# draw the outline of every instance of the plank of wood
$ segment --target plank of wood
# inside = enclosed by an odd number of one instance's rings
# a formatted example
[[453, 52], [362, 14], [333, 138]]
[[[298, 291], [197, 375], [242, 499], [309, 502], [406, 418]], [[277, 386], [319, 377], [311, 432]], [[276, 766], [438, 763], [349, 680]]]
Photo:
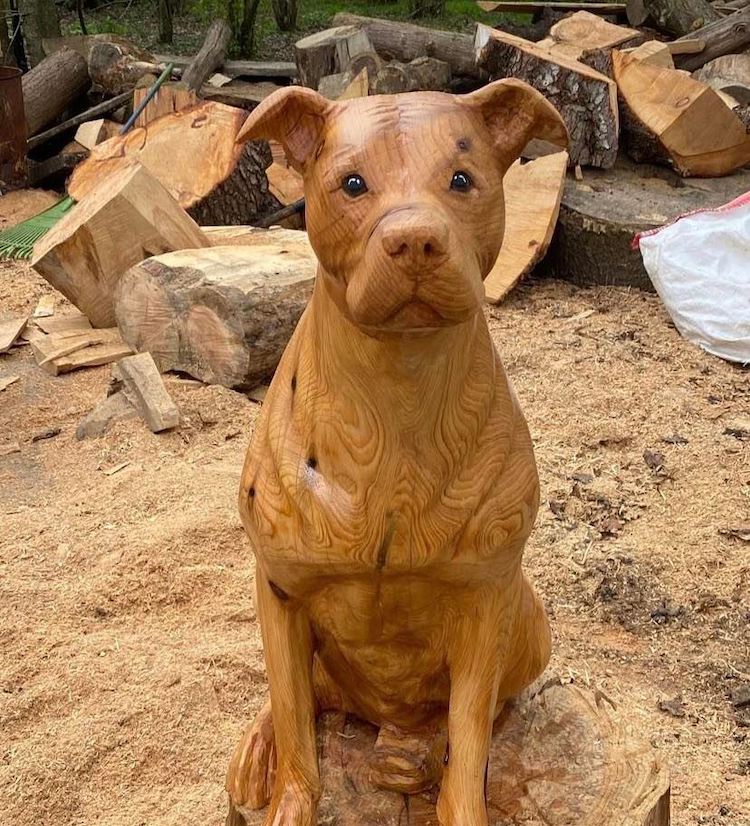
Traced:
[[[230, 60], [225, 62], [219, 67], [221, 72], [233, 78], [241, 77], [256, 78], [295, 78], [297, 71], [295, 63], [287, 61], [266, 61]], [[167, 54], [154, 55], [158, 61], [164, 63], [173, 63], [176, 68], [185, 69], [189, 65], [193, 58], [186, 56]]]
[[491, 303], [499, 303], [507, 294], [544, 256], [549, 246], [558, 217], [568, 161], [568, 153], [559, 152], [523, 164], [517, 160], [506, 173], [503, 183], [506, 219], [504, 239], [498, 258], [484, 282], [486, 300]]
[[559, 21], [552, 26], [547, 37], [538, 42], [538, 46], [547, 50], [554, 55], [564, 55], [576, 60], [585, 52], [595, 49], [605, 49], [623, 45], [643, 37], [638, 30], [613, 24], [588, 11], [580, 11]]
[[122, 391], [130, 403], [137, 409], [152, 431], [156, 433], [176, 427], [179, 423], [179, 411], [164, 385], [162, 378], [151, 354], [146, 351], [121, 359], [113, 369], [113, 377], [123, 383]]
[[613, 73], [618, 86], [622, 107], [623, 126], [628, 132], [627, 150], [636, 161], [661, 162], [672, 166], [679, 175], [705, 177], [721, 176], [750, 163], [750, 138], [743, 123], [710, 87], [677, 70], [641, 63], [632, 56], [615, 50], [612, 54]]
[[62, 218], [36, 245], [31, 265], [86, 315], [94, 327], [111, 327], [115, 323], [112, 295], [115, 283], [129, 267], [154, 253], [184, 248], [195, 248], [210, 245], [191, 218], [184, 212], [157, 180], [135, 161], [121, 158], [92, 188], [81, 201]]
[[76, 312], [68, 315], [57, 315], [47, 318], [35, 318], [33, 324], [47, 334], [57, 333], [57, 334], [89, 330], [91, 327], [91, 323], [85, 315]]
[[0, 353], [4, 353], [10, 350], [10, 349], [26, 327], [27, 321], [27, 317], [20, 317], [0, 322]]
[[619, 125], [616, 85], [613, 80], [582, 63], [562, 55], [553, 56], [537, 44], [478, 23], [476, 29], [475, 48], [477, 65], [488, 73], [491, 79], [514, 77], [527, 82], [545, 96], [561, 114], [570, 135], [570, 163], [608, 168], [614, 164], [617, 156]]
[[610, 3], [568, 2], [564, 0], [519, 0], [502, 0], [498, 3], [494, 0], [477, 0], [477, 6], [487, 12], [517, 13], [532, 14], [549, 9], [553, 11], [567, 12], [584, 10], [593, 13], [605, 15], [625, 15], [626, 4], [617, 2]]
[[133, 352], [131, 348], [124, 344], [117, 328], [84, 331], [78, 335], [55, 334], [33, 339], [31, 345], [35, 358], [44, 371], [54, 376], [83, 367], [109, 363]]

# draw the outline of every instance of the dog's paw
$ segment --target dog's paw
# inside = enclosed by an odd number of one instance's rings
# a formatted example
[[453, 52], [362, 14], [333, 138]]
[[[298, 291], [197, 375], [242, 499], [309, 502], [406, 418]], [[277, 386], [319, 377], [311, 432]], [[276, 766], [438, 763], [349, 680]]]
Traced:
[[237, 809], [260, 809], [267, 805], [272, 797], [276, 772], [276, 755], [270, 702], [267, 702], [246, 731], [234, 752], [227, 775], [226, 788], [232, 802]]

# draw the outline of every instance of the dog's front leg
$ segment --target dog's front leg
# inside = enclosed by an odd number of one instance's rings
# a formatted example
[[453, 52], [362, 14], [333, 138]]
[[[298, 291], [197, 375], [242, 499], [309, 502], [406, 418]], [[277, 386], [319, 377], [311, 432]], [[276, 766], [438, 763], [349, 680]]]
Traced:
[[499, 679], [499, 661], [498, 618], [495, 611], [486, 611], [479, 608], [479, 615], [467, 618], [456, 628], [449, 656], [450, 677], [451, 681], [448, 722], [448, 752], [437, 807], [439, 826], [487, 826], [488, 821], [485, 794], [485, 786], [489, 749], [496, 709]]
[[313, 642], [309, 622], [304, 610], [271, 582], [258, 564], [256, 588], [258, 610], [261, 626], [269, 685], [277, 761], [277, 770], [273, 792], [265, 822], [266, 826], [314, 826], [320, 789], [315, 730], [315, 703], [313, 685]]

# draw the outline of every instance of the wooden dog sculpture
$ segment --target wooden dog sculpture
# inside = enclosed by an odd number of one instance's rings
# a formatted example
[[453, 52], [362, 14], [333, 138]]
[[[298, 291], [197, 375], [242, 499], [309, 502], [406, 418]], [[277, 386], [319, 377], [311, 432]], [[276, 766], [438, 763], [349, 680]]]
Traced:
[[[267, 826], [312, 826], [320, 790], [315, 730], [316, 713], [328, 708], [347, 711], [382, 728], [370, 770], [379, 786], [413, 792], [440, 782], [438, 817], [442, 826], [479, 826], [487, 823], [484, 783], [493, 723], [505, 701], [541, 674], [549, 658], [550, 638], [545, 612], [521, 570], [522, 551], [538, 509], [538, 480], [528, 428], [493, 345], [483, 311], [483, 281], [497, 257], [504, 229], [503, 175], [532, 137], [565, 145], [566, 129], [556, 110], [536, 91], [516, 80], [500, 80], [466, 96], [414, 93], [332, 102], [307, 89], [291, 87], [271, 95], [248, 118], [238, 139], [275, 138], [305, 179], [307, 232], [320, 264], [313, 296], [282, 358], [264, 404], [244, 466], [240, 495], [241, 518], [257, 556], [256, 596], [271, 696], [235, 751], [226, 785], [239, 811], [268, 805]], [[425, 742], [410, 766], [408, 743]]]

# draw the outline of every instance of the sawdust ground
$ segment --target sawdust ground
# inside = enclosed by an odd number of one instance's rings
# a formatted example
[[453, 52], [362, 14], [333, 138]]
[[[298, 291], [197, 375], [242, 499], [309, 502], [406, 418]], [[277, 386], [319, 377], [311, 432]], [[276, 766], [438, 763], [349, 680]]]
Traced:
[[[0, 394], [0, 448], [17, 441], [21, 449], [0, 459], [0, 824], [221, 824], [224, 814], [223, 776], [235, 741], [265, 696], [264, 666], [251, 593], [253, 563], [238, 520], [235, 498], [241, 464], [259, 407], [239, 394], [169, 378], [167, 383], [184, 416], [178, 431], [155, 436], [138, 420], [120, 424], [100, 440], [76, 442], [75, 425], [105, 395], [108, 367], [52, 378], [36, 367], [26, 347], [0, 357], [0, 377], [17, 374], [20, 380]], [[749, 545], [719, 532], [750, 521], [750, 444], [736, 420], [750, 416], [749, 374], [711, 357], [680, 339], [655, 296], [615, 289], [576, 289], [559, 281], [527, 284], [490, 315], [492, 332], [530, 420], [541, 475], [543, 503], [525, 562], [550, 611], [554, 632], [553, 672], [606, 691], [662, 753], [672, 766], [674, 823], [748, 826], [750, 816], [750, 710], [732, 704], [750, 685]], [[0, 319], [31, 310], [49, 287], [24, 265], [0, 264]], [[58, 436], [34, 442], [32, 436], [50, 427], [62, 428]]]

